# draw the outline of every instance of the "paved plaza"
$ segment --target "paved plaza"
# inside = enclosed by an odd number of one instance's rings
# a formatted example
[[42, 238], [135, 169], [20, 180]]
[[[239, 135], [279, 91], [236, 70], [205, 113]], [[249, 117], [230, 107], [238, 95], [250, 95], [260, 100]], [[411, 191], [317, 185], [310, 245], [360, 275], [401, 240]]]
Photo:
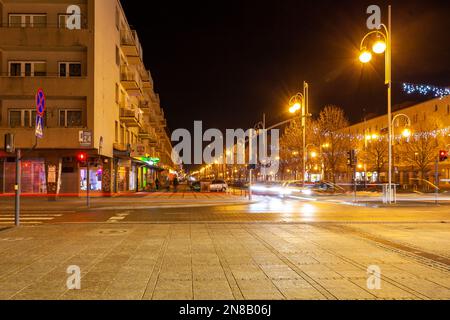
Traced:
[[[418, 223], [262, 223], [219, 223], [215, 223], [75, 224], [47, 224], [0, 231], [0, 299], [201, 299], [403, 299], [450, 299], [450, 229], [447, 223], [424, 222]], [[81, 270], [81, 290], [68, 290], [66, 283], [69, 276], [66, 269], [70, 266], [79, 266]], [[374, 265], [381, 269], [381, 289], [370, 290], [367, 285], [367, 268]]]

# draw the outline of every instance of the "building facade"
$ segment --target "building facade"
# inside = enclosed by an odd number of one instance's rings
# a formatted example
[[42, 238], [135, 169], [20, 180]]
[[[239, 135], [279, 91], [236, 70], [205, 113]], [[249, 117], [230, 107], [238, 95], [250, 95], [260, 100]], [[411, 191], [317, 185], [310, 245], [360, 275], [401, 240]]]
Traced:
[[[69, 29], [67, 9], [74, 1], [0, 0], [0, 151], [0, 193], [14, 193], [15, 154], [5, 152], [5, 142], [3, 138], [6, 134], [14, 134], [16, 149], [21, 149], [23, 154], [22, 173], [22, 189], [23, 193], [82, 194], [90, 185], [90, 191], [108, 195], [113, 193], [149, 190], [158, 175], [167, 173], [174, 168], [171, 159], [171, 147], [164, 112], [160, 105], [159, 95], [155, 93], [150, 72], [145, 68], [142, 48], [136, 31], [131, 30], [119, 0], [79, 0], [75, 3], [81, 10], [80, 28]], [[35, 93], [41, 88], [46, 95], [46, 107], [42, 139], [35, 139], [36, 113]], [[89, 175], [86, 163], [78, 161], [78, 155], [85, 153], [89, 160]]]
[[[395, 182], [405, 188], [419, 184], [421, 179], [434, 183], [438, 183], [441, 187], [449, 187], [450, 171], [450, 160], [439, 162], [439, 150], [450, 151], [450, 96], [446, 97], [433, 99], [422, 103], [406, 107], [397, 108], [393, 113], [393, 178]], [[388, 160], [387, 140], [388, 132], [388, 123], [387, 114], [354, 124], [342, 130], [344, 138], [351, 140], [353, 147], [357, 152], [358, 157], [357, 172], [357, 180], [372, 182], [387, 182]], [[349, 181], [352, 177], [352, 171], [342, 167], [338, 178], [340, 182]], [[436, 173], [439, 177], [436, 182]]]

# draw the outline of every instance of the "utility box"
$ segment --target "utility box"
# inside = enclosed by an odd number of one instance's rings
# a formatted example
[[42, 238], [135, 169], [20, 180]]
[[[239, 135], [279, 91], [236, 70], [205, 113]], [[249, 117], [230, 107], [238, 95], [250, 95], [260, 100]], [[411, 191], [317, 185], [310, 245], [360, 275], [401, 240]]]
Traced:
[[14, 134], [8, 133], [6, 134], [5, 135], [5, 152], [8, 153], [14, 153], [15, 151], [15, 143]]

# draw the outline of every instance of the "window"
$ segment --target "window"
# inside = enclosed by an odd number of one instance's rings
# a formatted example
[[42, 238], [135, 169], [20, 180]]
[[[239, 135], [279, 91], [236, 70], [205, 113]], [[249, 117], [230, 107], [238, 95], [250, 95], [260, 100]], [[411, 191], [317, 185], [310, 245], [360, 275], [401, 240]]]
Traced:
[[115, 121], [115, 142], [118, 143], [119, 141], [119, 125], [118, 121]]
[[[36, 115], [36, 111], [33, 109], [11, 109], [13, 110], [9, 110], [9, 126], [12, 128], [22, 127], [26, 127], [30, 128], [35, 127]], [[44, 125], [45, 123], [45, 118], [44, 120]]]
[[120, 89], [119, 84], [116, 83], [115, 92], [115, 100], [118, 105], [120, 102]]
[[121, 126], [120, 131], [120, 137], [121, 141], [119, 142], [124, 144], [126, 143], [125, 140], [125, 130], [124, 126]]
[[120, 66], [121, 61], [120, 56], [120, 50], [118, 46], [116, 46], [116, 65], [119, 66]]
[[81, 77], [82, 72], [81, 71], [81, 63], [79, 62], [60, 62], [59, 65], [59, 76], [62, 77]]
[[62, 127], [81, 127], [82, 125], [82, 111], [80, 110], [73, 110], [67, 109], [69, 110], [60, 110], [59, 113], [59, 126]]
[[438, 112], [438, 105], [435, 105], [435, 112]]
[[39, 27], [43, 28], [47, 26], [47, 16], [44, 14], [10, 14], [9, 17], [9, 26], [12, 27]]
[[9, 76], [14, 77], [26, 77], [43, 76], [47, 76], [46, 66], [46, 62], [34, 62], [14, 61], [9, 61]]

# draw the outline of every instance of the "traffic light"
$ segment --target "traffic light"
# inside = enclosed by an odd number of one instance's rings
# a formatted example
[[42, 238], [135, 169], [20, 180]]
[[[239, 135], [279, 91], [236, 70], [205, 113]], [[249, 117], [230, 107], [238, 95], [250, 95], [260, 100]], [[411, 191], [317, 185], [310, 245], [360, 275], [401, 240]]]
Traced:
[[8, 153], [14, 153], [15, 151], [15, 143], [14, 134], [8, 133], [6, 134], [5, 135], [5, 151]]
[[87, 160], [87, 154], [83, 152], [79, 152], [77, 155], [77, 161], [81, 164], [86, 164]]
[[448, 158], [448, 156], [449, 152], [445, 150], [441, 150], [439, 153], [439, 161], [442, 162], [446, 161]]
[[356, 165], [357, 161], [356, 155], [356, 151], [354, 150], [352, 150], [347, 152], [347, 165], [352, 167]]

